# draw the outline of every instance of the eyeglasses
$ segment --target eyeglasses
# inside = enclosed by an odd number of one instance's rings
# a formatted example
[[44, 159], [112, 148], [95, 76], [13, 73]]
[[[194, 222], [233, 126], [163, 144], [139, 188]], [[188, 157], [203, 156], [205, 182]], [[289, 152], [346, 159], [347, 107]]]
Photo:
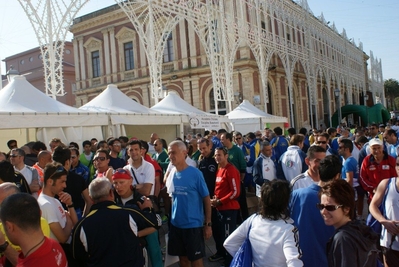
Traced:
[[321, 211], [324, 209], [326, 209], [326, 210], [331, 212], [336, 210], [342, 207], [342, 205], [326, 205], [318, 203], [317, 205], [316, 203], [316, 207]]
[[327, 141], [318, 141], [317, 144], [327, 144]]
[[92, 160], [95, 161], [105, 161], [106, 159], [106, 157], [96, 157]]
[[64, 167], [63, 166], [59, 166], [51, 176], [50, 174], [50, 177], [48, 179], [52, 178], [53, 176], [60, 173], [64, 173], [65, 172], [66, 174], [66, 171]]
[[14, 158], [15, 157], [20, 157], [20, 155], [11, 154], [10, 157]]

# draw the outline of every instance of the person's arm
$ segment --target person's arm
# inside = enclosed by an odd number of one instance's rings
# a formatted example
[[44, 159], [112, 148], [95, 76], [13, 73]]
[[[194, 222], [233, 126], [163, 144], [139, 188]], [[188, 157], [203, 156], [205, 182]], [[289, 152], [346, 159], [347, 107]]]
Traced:
[[[78, 221], [78, 219], [75, 208], [74, 207], [74, 203], [72, 202], [72, 198], [70, 194], [67, 193], [62, 191], [58, 194], [59, 198], [59, 200], [67, 206], [68, 210], [67, 215], [69, 215], [73, 225], [72, 224], [72, 228]], [[68, 219], [68, 216], [67, 217]]]
[[[19, 252], [14, 249], [11, 245], [12, 244], [9, 244], [4, 252], [3, 252], [5, 257], [10, 261], [13, 266], [16, 266], [17, 264]], [[5, 234], [4, 236], [3, 231], [4, 230], [0, 231], [0, 245], [5, 244], [6, 240], [5, 239]], [[1, 227], [3, 227], [2, 225]]]
[[394, 224], [399, 223], [399, 221], [396, 221], [390, 220], [384, 217], [379, 208], [384, 198], [387, 187], [390, 180], [391, 179], [383, 179], [378, 186], [374, 196], [373, 197], [369, 206], [369, 210], [372, 216], [386, 228], [389, 233], [394, 234], [399, 234], [399, 228]]
[[367, 160], [363, 160], [363, 162], [361, 166], [359, 178], [359, 181], [362, 187], [368, 192], [373, 193], [374, 188], [369, 178], [368, 172], [367, 170], [368, 166], [366, 166], [367, 164]]
[[57, 239], [59, 243], [63, 243], [67, 242], [70, 236], [72, 231], [73, 225], [72, 221], [69, 215], [67, 215], [66, 218], [67, 218], [67, 222], [64, 228], [62, 228], [59, 222], [54, 222], [49, 224], [51, 231], [55, 236]]
[[350, 172], [346, 172], [346, 180], [352, 187], [353, 185], [353, 171], [348, 171]]
[[156, 171], [155, 174], [155, 178], [154, 191], [154, 195], [158, 197], [159, 193], [161, 189], [161, 173], [158, 171]]
[[[203, 198], [203, 202], [205, 214], [205, 223], [207, 224], [212, 222], [211, 219], [211, 204], [209, 195]], [[212, 227], [207, 225], [204, 225], [204, 235], [205, 239], [209, 239], [212, 235]]]
[[303, 263], [300, 259], [301, 255], [301, 251], [299, 245], [299, 241], [298, 230], [295, 226], [294, 229], [285, 232], [285, 235], [283, 247], [283, 252], [285, 256], [287, 265], [289, 267], [302, 267]]
[[235, 230], [226, 238], [223, 245], [227, 252], [232, 256], [234, 256], [244, 241], [246, 237], [248, 232], [249, 222], [251, 220], [246, 220]]
[[152, 186], [154, 186], [150, 183], [144, 183], [140, 184], [136, 184], [136, 190], [141, 194], [145, 196], [149, 196], [151, 192]]
[[[74, 229], [72, 236], [72, 240], [71, 244], [72, 254], [73, 258], [79, 262], [80, 266], [84, 266], [86, 263], [88, 257], [87, 244], [86, 236], [83, 228], [78, 227]], [[85, 244], [87, 245], [85, 247], [84, 243]]]
[[253, 177], [253, 181], [257, 184], [261, 186], [262, 184], [263, 186], [263, 179], [262, 174], [263, 176], [262, 170], [259, 168], [260, 162], [261, 161], [259, 157], [255, 160], [253, 167], [252, 173]]
[[144, 237], [155, 232], [156, 230], [157, 229], [153, 227], [150, 227], [146, 228], [142, 230], [138, 231], [138, 237]]
[[41, 188], [41, 187], [37, 170], [35, 168], [31, 168], [32, 174], [32, 180], [30, 185], [29, 186], [31, 192], [33, 193], [38, 192]]
[[86, 216], [90, 211], [92, 205], [92, 201], [89, 195], [87, 187], [83, 192], [82, 190], [82, 196], [85, 202], [85, 206], [83, 212], [83, 216]]
[[220, 201], [222, 205], [237, 198], [240, 194], [240, 175], [238, 171], [238, 169], [237, 171], [233, 165], [234, 171], [231, 171], [227, 172], [227, 175], [230, 192], [221, 198]]

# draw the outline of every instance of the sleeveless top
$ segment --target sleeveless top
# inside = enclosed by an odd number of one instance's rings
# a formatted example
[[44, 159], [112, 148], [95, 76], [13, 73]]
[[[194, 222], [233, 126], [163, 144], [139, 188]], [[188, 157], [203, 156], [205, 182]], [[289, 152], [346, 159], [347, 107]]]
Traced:
[[[396, 177], [392, 178], [390, 178], [390, 182], [389, 182], [387, 194], [385, 202], [385, 217], [390, 220], [399, 220], [399, 194], [398, 190], [396, 186]], [[382, 231], [380, 241], [380, 245], [384, 247], [389, 248], [392, 239], [392, 235], [386, 231], [385, 227], [382, 224]], [[399, 251], [399, 238], [398, 235], [392, 245], [392, 249]]]

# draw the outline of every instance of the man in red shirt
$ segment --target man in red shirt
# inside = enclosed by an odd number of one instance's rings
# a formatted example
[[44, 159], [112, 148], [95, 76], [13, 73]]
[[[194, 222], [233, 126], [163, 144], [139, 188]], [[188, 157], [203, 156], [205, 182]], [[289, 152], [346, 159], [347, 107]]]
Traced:
[[371, 154], [365, 157], [362, 163], [360, 173], [360, 183], [365, 190], [369, 193], [369, 203], [373, 196], [378, 185], [382, 180], [387, 178], [396, 177], [396, 170], [395, 172], [396, 161], [394, 157], [388, 155], [383, 149], [383, 142], [378, 138], [374, 138], [369, 141], [369, 147]]
[[[216, 208], [219, 220], [217, 221], [219, 231], [217, 231], [214, 235], [215, 242], [222, 247], [224, 241], [236, 228], [236, 222], [237, 214], [240, 208], [239, 202], [237, 200], [240, 194], [240, 173], [236, 167], [228, 162], [228, 151], [224, 148], [215, 148], [215, 159], [219, 166], [216, 177], [214, 196], [211, 200], [211, 204], [213, 208]], [[228, 254], [224, 248], [224, 266], [230, 266], [232, 258], [229, 253]]]
[[[44, 266], [49, 267], [64, 267], [68, 266], [65, 254], [59, 243], [52, 239], [45, 237], [41, 228], [41, 212], [37, 201], [32, 195], [21, 193], [17, 193], [6, 198], [1, 205], [0, 217], [4, 227], [7, 236], [12, 243], [21, 247], [21, 252], [18, 257], [17, 267], [21, 267], [25, 266], [34, 267]], [[0, 233], [0, 250], [5, 251], [9, 243], [5, 241], [4, 236]]]

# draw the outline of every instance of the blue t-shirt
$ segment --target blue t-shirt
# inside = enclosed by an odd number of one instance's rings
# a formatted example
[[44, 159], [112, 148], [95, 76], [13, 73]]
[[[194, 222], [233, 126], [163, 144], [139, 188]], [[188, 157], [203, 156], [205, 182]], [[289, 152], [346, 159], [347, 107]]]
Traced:
[[204, 218], [203, 198], [209, 195], [209, 192], [203, 176], [202, 172], [191, 166], [189, 166], [180, 172], [176, 171], [173, 177], [171, 177], [174, 185], [174, 191], [172, 195], [173, 202], [172, 207], [171, 222], [175, 227], [187, 229], [188, 228], [195, 228], [203, 226]]
[[346, 159], [343, 164], [342, 169], [341, 175], [342, 179], [346, 179], [347, 178], [346, 173], [349, 172], [353, 172], [353, 187], [358, 186], [359, 186], [358, 180], [359, 176], [359, 168], [357, 160], [351, 156]]
[[290, 204], [291, 217], [294, 221], [294, 225], [299, 229], [299, 242], [302, 253], [301, 259], [306, 267], [315, 267], [328, 266], [326, 250], [327, 241], [333, 236], [335, 230], [333, 226], [326, 226], [319, 210], [317, 209], [316, 204], [321, 202], [318, 195], [320, 188], [317, 184], [313, 184], [308, 187], [295, 190], [292, 192]]

